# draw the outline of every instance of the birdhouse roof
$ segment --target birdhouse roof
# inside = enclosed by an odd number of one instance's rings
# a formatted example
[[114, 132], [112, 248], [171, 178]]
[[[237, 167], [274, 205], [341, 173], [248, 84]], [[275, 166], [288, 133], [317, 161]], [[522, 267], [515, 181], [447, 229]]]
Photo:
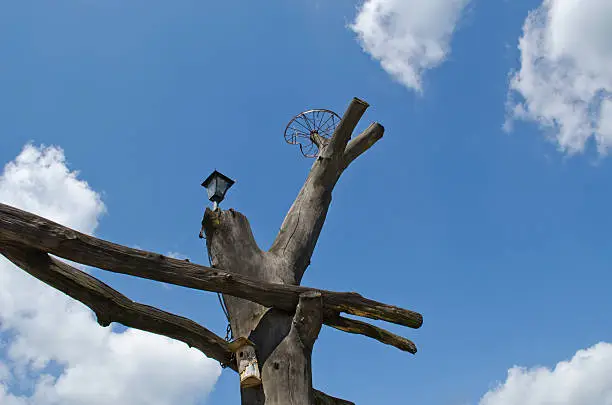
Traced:
[[248, 339], [244, 337], [239, 337], [228, 344], [229, 348], [229, 349], [234, 352], [235, 352], [244, 346], [248, 345], [253, 347], [256, 345]]

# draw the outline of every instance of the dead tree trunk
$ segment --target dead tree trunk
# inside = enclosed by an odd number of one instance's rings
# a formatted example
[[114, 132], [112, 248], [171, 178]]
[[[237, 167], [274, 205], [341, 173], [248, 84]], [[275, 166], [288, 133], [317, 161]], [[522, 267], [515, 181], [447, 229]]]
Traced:
[[[258, 361], [260, 365], [263, 384], [256, 387], [241, 389], [242, 405], [302, 405], [314, 403], [311, 373], [311, 355], [313, 346], [322, 324], [322, 307], [320, 294], [303, 293], [300, 297], [296, 313], [292, 314], [276, 309], [268, 309], [256, 303], [226, 295], [224, 299], [230, 316], [232, 333], [236, 336], [246, 337], [255, 344]], [[233, 210], [225, 211], [212, 211], [207, 208], [204, 221], [208, 247], [213, 267], [221, 268], [263, 281], [284, 284], [294, 284], [293, 275], [283, 258], [271, 253], [260, 250], [255, 243], [248, 221], [245, 216]]]
[[[231, 209], [227, 211], [206, 209], [202, 223], [212, 266], [265, 282], [298, 286], [308, 266], [332, 199], [332, 191], [340, 176], [349, 163], [366, 150], [383, 135], [383, 128], [378, 124], [373, 124], [350, 143], [351, 134], [367, 107], [366, 103], [357, 99], [353, 99], [331, 139], [327, 142], [320, 138], [313, 139], [319, 147], [319, 154], [301, 191], [290, 209], [270, 250], [264, 251], [258, 247], [247, 219], [244, 215]], [[255, 344], [262, 377], [262, 386], [242, 389], [242, 405], [314, 405], [311, 370], [311, 353], [323, 319], [322, 307], [320, 297], [301, 297], [295, 314], [264, 307], [251, 301], [224, 295], [234, 337], [246, 337]]]
[[[353, 405], [312, 388], [311, 353], [322, 324], [350, 333], [361, 334], [411, 353], [416, 353], [416, 346], [409, 340], [362, 321], [341, 317], [342, 312], [417, 328], [422, 325], [422, 316], [415, 312], [365, 298], [358, 294], [320, 290], [299, 286], [312, 255], [330, 204], [334, 186], [349, 164], [383, 136], [383, 127], [376, 123], [349, 142], [353, 130], [368, 106], [365, 102], [354, 98], [330, 140], [312, 136], [320, 150], [305, 183], [290, 209], [270, 250], [262, 251], [256, 243], [247, 218], [234, 210], [206, 210], [202, 223], [213, 268], [111, 243], [76, 231], [33, 214], [0, 203], [0, 253], [29, 274], [88, 306], [96, 315], [99, 324], [105, 328], [113, 322], [179, 340], [236, 371], [256, 356], [258, 368], [246, 367], [249, 371], [258, 370], [260, 374], [249, 381], [263, 382], [241, 390], [242, 405]], [[235, 347], [204, 327], [186, 318], [135, 302], [94, 277], [50, 255], [105, 270], [201, 290], [223, 293], [234, 337], [254, 344], [237, 355], [246, 354], [243, 362], [232, 358]]]

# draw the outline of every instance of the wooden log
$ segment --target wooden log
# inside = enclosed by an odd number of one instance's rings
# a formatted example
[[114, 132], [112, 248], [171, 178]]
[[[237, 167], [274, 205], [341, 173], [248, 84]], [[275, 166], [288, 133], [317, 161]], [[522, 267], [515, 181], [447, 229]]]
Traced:
[[[0, 246], [0, 254], [31, 275], [89, 307], [96, 315], [98, 323], [103, 327], [107, 327], [113, 322], [121, 323], [125, 326], [161, 335], [183, 342], [233, 370], [238, 371], [237, 365], [231, 361], [233, 353], [228, 343], [223, 339], [204, 327], [189, 319], [143, 304], [135, 302], [94, 277], [59, 260], [53, 258], [41, 251], [24, 246], [17, 246], [3, 242]], [[334, 397], [317, 390], [313, 390], [315, 405], [355, 405], [351, 402]]]
[[0, 204], [0, 241], [20, 243], [72, 261], [109, 271], [163, 282], [191, 288], [222, 293], [258, 303], [266, 307], [274, 307], [293, 313], [297, 305], [300, 294], [311, 291], [321, 292], [324, 310], [334, 312], [344, 312], [353, 315], [382, 320], [418, 329], [422, 324], [422, 316], [418, 313], [365, 298], [356, 293], [328, 291], [293, 285], [286, 285], [259, 281], [233, 273], [167, 257], [159, 254], [131, 248], [102, 240], [71, 229], [39, 216], [4, 204]]
[[0, 253], [16, 265], [31, 275], [87, 306], [95, 313], [99, 324], [104, 327], [109, 326], [113, 321], [129, 327], [176, 339], [198, 349], [207, 356], [216, 360], [223, 364], [230, 364], [231, 352], [227, 347], [227, 342], [209, 330], [189, 319], [143, 304], [133, 301], [96, 278], [61, 261], [53, 258], [41, 251], [24, 246], [19, 247], [2, 242], [0, 246]]

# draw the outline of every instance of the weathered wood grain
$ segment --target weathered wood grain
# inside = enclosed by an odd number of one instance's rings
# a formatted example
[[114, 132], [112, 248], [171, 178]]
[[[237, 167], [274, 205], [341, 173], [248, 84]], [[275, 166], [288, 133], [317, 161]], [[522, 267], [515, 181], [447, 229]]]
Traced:
[[375, 124], [348, 144], [352, 133], [358, 122], [369, 106], [365, 101], [354, 98], [349, 105], [327, 146], [320, 150], [319, 155], [313, 164], [305, 182], [289, 210], [273, 243], [270, 252], [282, 257], [288, 261], [288, 265], [292, 268], [292, 275], [295, 284], [299, 284], [309, 264], [329, 209], [332, 199], [332, 192], [342, 173], [354, 159], [382, 137], [384, 130], [382, 126]]
[[369, 127], [356, 137], [351, 140], [349, 144], [348, 144], [344, 153], [344, 166], [347, 166], [354, 160], [366, 151], [384, 136], [384, 127], [378, 123], [372, 123]]
[[368, 103], [358, 98], [353, 98], [349, 104], [340, 122], [336, 128], [327, 147], [321, 151], [320, 156], [324, 158], [341, 158], [356, 126], [369, 106]]
[[326, 318], [328, 326], [345, 332], [367, 336], [385, 344], [393, 346], [403, 351], [409, 352], [413, 354], [417, 353], [417, 347], [413, 342], [403, 337], [394, 334], [386, 330], [361, 321], [340, 316], [339, 315], [329, 314]]
[[39, 216], [4, 204], [0, 204], [0, 240], [17, 242], [69, 260], [105, 270], [197, 289], [222, 293], [258, 303], [266, 307], [275, 307], [292, 313], [296, 309], [300, 294], [310, 291], [319, 291], [322, 295], [324, 310], [340, 312], [386, 321], [418, 329], [422, 324], [422, 316], [418, 313], [365, 298], [356, 293], [346, 292], [335, 292], [291, 285], [258, 281], [241, 275], [164, 256], [159, 254], [131, 248], [102, 240], [76, 231]]
[[[330, 140], [326, 140], [315, 134], [312, 138], [319, 148], [319, 153], [301, 190], [290, 208], [270, 249], [264, 252], [257, 244], [246, 216], [233, 210], [206, 210], [202, 223], [202, 229], [206, 235], [207, 248], [213, 267], [227, 270], [258, 281], [297, 289], [309, 264], [325, 220], [332, 198], [332, 192], [340, 176], [350, 163], [383, 136], [384, 128], [376, 123], [349, 143], [352, 133], [368, 106], [364, 101], [353, 98]], [[258, 348], [258, 358], [262, 363], [262, 387], [241, 390], [242, 405], [304, 405], [313, 403], [312, 390], [308, 388], [311, 380], [311, 346], [314, 342], [307, 330], [308, 318], [301, 309], [306, 294], [300, 293], [301, 300], [295, 316], [269, 308], [259, 300], [224, 294], [232, 330], [237, 336], [248, 336]], [[417, 351], [413, 343], [384, 330], [362, 322], [340, 317], [339, 312], [387, 320], [402, 318], [401, 324], [419, 328], [423, 317], [415, 313], [408, 314], [402, 309], [371, 301], [366, 305], [363, 297], [354, 293], [332, 293], [319, 290], [323, 322], [340, 330], [364, 335], [413, 353]], [[319, 329], [311, 330], [316, 338]], [[315, 314], [316, 310], [307, 313]]]
[[[17, 246], [3, 242], [0, 246], [0, 253], [13, 263], [34, 277], [89, 307], [96, 315], [98, 323], [103, 327], [107, 327], [113, 322], [119, 323], [125, 326], [165, 336], [183, 342], [237, 372], [237, 365], [231, 360], [232, 353], [227, 342], [223, 339], [204, 327], [191, 320], [132, 300], [96, 278], [59, 260], [53, 258], [44, 252], [25, 246]], [[355, 405], [351, 402], [337, 398], [313, 389], [312, 394], [316, 405]]]
[[[314, 135], [319, 151], [303, 186], [289, 210], [269, 251], [264, 251], [258, 247], [246, 216], [233, 210], [205, 210], [200, 236], [206, 235], [206, 243], [212, 267], [207, 267], [104, 241], [78, 232], [37, 216], [0, 203], [0, 246], [6, 245], [5, 252], [24, 267], [44, 264], [58, 274], [51, 276], [46, 272], [33, 275], [91, 306], [102, 325], [115, 320], [129, 322], [136, 327], [191, 342], [196, 334], [203, 349], [225, 361], [231, 355], [227, 344], [211, 332], [189, 320], [131, 301], [90, 276], [84, 277], [69, 266], [49, 257], [47, 253], [105, 270], [223, 294], [234, 336], [247, 338], [254, 343], [262, 379], [262, 385], [241, 388], [241, 405], [353, 405], [349, 402], [326, 395], [312, 388], [311, 353], [322, 323], [343, 331], [363, 335], [408, 352], [416, 353], [416, 346], [409, 340], [364, 322], [339, 316], [343, 313], [382, 320], [418, 329], [423, 323], [422, 316], [415, 312], [367, 299], [356, 293], [328, 291], [298, 286], [309, 264], [332, 201], [332, 191], [344, 170], [383, 136], [384, 128], [375, 122], [351, 141], [352, 133], [368, 107], [365, 101], [353, 98], [329, 141]], [[15, 244], [21, 244], [24, 251], [32, 253], [31, 260], [10, 249]], [[128, 314], [119, 314], [118, 307]]]
[[311, 360], [314, 343], [321, 328], [322, 315], [321, 296], [318, 292], [309, 292], [300, 295], [299, 302], [288, 332], [274, 348], [264, 363], [262, 370], [263, 390], [265, 398], [265, 405], [302, 405], [313, 404], [315, 400], [312, 384], [312, 375]]
[[133, 301], [96, 278], [61, 261], [50, 257], [47, 253], [25, 246], [18, 246], [2, 243], [0, 247], [0, 253], [16, 265], [31, 275], [87, 306], [95, 313], [99, 324], [105, 328], [113, 322], [121, 323], [126, 326], [172, 338], [183, 342], [199, 350], [207, 356], [229, 366], [231, 353], [227, 347], [227, 342], [209, 330], [189, 319], [143, 304]]

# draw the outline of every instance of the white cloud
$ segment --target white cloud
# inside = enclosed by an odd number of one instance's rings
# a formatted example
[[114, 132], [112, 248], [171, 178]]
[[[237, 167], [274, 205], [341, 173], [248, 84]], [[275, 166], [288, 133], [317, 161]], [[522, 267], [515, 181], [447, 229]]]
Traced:
[[8, 163], [4, 168], [4, 172], [0, 178], [0, 200], [4, 203], [25, 209], [61, 223], [66, 224], [80, 231], [90, 233], [98, 226], [98, 217], [106, 210], [98, 193], [94, 192], [86, 182], [77, 179], [78, 173], [67, 168], [63, 150], [57, 147], [43, 148], [37, 148], [31, 145], [27, 145], [14, 161]]
[[179, 260], [183, 260], [188, 259], [185, 255], [179, 252], [171, 251], [169, 252], [167, 252], [166, 255], [168, 257], [174, 258]]
[[444, 61], [450, 50], [450, 41], [462, 11], [470, 0], [366, 0], [360, 8], [355, 21], [350, 27], [357, 35], [362, 48], [381, 64], [384, 70], [405, 86], [420, 92], [422, 88], [422, 75], [425, 70], [436, 67]]
[[600, 153], [604, 155], [612, 144], [612, 68], [612, 3], [608, 0], [545, 0], [540, 7], [528, 14], [523, 29], [523, 35], [519, 41], [521, 61], [520, 69], [512, 75], [510, 83], [509, 124], [512, 119], [522, 119], [536, 122], [546, 129], [548, 134], [561, 150], [571, 153], [583, 152], [590, 138], [594, 140]]
[[[110, 328], [100, 328], [89, 309], [30, 276], [0, 257], [0, 331], [10, 336], [4, 348], [5, 360], [0, 357], [0, 403], [10, 405], [92, 405], [113, 404], [148, 405], [193, 404], [206, 397], [220, 374], [220, 365], [184, 344], [163, 337], [131, 329], [121, 333], [113, 333]], [[67, 168], [63, 151], [56, 147], [40, 148], [28, 145], [15, 160], [6, 166], [0, 178], [0, 201], [38, 214], [86, 233], [92, 233], [105, 209], [99, 195]], [[34, 372], [33, 391], [27, 394], [11, 392], [10, 387], [21, 382]], [[53, 363], [62, 367], [59, 376], [46, 370]]]
[[478, 405], [612, 405], [612, 344], [606, 343], [600, 343], [588, 349], [578, 351], [571, 360], [560, 362], [552, 369], [542, 367], [530, 369], [515, 367], [509, 370], [507, 380], [483, 396]]

